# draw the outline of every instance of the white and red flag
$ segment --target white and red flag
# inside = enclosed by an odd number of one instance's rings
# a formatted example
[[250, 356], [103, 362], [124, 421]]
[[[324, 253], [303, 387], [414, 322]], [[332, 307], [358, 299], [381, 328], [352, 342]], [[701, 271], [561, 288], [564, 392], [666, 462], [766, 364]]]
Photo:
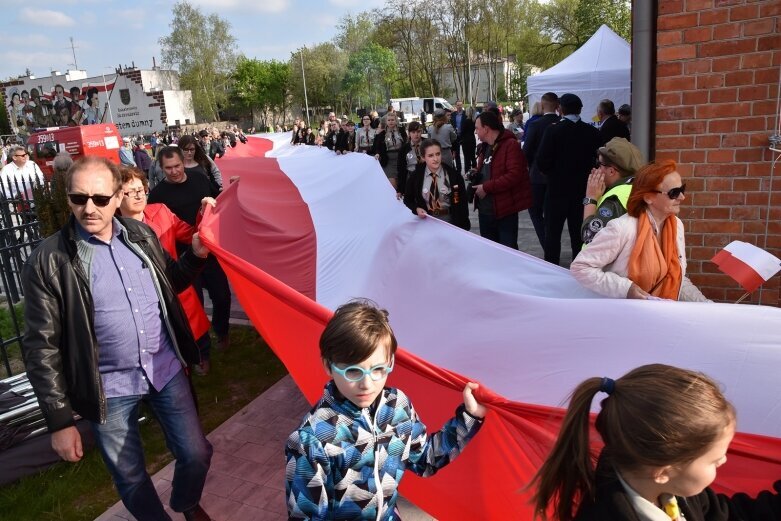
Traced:
[[[717, 380], [738, 411], [738, 433], [714, 487], [722, 492], [767, 490], [781, 475], [781, 309], [766, 306], [604, 299], [582, 288], [565, 269], [491, 242], [435, 219], [418, 219], [399, 201], [374, 157], [358, 154], [338, 156], [328, 150], [308, 146], [292, 147], [286, 134], [249, 139], [249, 144], [232, 149], [220, 164], [225, 177], [242, 177], [221, 195], [216, 209], [205, 214], [200, 233], [222, 264], [248, 317], [284, 363], [310, 403], [319, 398], [327, 378], [319, 358], [318, 339], [334, 308], [356, 296], [370, 298], [389, 310], [391, 323], [401, 345], [389, 384], [405, 390], [432, 433], [452, 415], [467, 379], [482, 383], [478, 396], [490, 409], [483, 428], [460, 457], [431, 479], [407, 474], [400, 489], [404, 495], [440, 520], [483, 519], [533, 519], [529, 492], [524, 490], [554, 441], [568, 395], [577, 384], [590, 376], [617, 378], [639, 365], [660, 362], [705, 372]], [[279, 464], [283, 469], [283, 442], [278, 440]]]
[[751, 293], [781, 270], [781, 259], [754, 245], [743, 241], [733, 241], [715, 255], [712, 259], [719, 269], [740, 284], [747, 292]]

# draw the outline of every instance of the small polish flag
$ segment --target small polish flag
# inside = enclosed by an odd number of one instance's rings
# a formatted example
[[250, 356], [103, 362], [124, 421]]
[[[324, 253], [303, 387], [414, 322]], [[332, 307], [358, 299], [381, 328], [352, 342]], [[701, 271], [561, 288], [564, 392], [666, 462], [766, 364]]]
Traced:
[[781, 270], [781, 260], [766, 251], [751, 244], [741, 241], [733, 241], [711, 259], [720, 270], [734, 279], [749, 293], [753, 291]]

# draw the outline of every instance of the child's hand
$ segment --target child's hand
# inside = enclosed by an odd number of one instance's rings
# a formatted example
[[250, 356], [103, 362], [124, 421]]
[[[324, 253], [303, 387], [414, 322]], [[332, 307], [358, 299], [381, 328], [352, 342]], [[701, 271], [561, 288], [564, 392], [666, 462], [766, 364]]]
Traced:
[[464, 403], [466, 411], [471, 415], [477, 418], [484, 418], [487, 412], [487, 408], [476, 401], [475, 397], [473, 395], [473, 390], [479, 389], [479, 384], [472, 382], [468, 382], [463, 391]]

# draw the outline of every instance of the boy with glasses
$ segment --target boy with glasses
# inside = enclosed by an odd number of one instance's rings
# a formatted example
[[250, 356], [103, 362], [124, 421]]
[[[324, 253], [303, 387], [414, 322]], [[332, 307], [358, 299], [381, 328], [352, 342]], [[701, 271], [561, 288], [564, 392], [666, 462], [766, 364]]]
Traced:
[[332, 378], [325, 388], [322, 398], [305, 417], [300, 427], [289, 436], [286, 446], [286, 494], [289, 519], [399, 519], [396, 507], [398, 485], [406, 468], [423, 477], [431, 476], [455, 458], [480, 429], [487, 409], [475, 400], [473, 392], [479, 385], [469, 382], [463, 390], [464, 403], [440, 431], [429, 436], [406, 395], [400, 390], [384, 386], [388, 376], [393, 370], [397, 342], [388, 321], [388, 313], [369, 301], [353, 301], [338, 308], [320, 338], [320, 351], [324, 369]]

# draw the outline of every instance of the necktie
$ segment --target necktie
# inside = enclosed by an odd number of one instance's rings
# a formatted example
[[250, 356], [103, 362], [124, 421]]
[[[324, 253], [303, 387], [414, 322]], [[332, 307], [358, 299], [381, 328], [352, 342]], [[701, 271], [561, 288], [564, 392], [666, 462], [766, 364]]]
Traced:
[[432, 179], [431, 187], [429, 193], [429, 207], [431, 211], [438, 212], [441, 206], [439, 200], [438, 177], [436, 173], [431, 173]]
[[677, 521], [680, 519], [681, 515], [680, 509], [678, 505], [676, 497], [673, 495], [664, 494], [660, 497], [660, 501], [662, 505], [662, 508], [669, 518], [673, 521]]

